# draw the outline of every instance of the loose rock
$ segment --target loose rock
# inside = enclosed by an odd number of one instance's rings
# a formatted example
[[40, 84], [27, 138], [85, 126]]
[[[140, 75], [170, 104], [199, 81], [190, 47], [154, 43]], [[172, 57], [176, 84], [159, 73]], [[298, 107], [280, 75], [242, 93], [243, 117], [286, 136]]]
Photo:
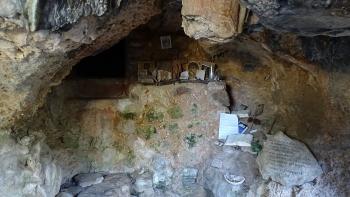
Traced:
[[78, 197], [94, 197], [101, 196], [122, 197], [126, 197], [130, 196], [131, 191], [131, 181], [129, 177], [125, 174], [113, 174], [106, 176], [106, 177], [103, 182], [92, 186], [88, 188], [80, 193], [79, 193]]
[[57, 195], [55, 196], [57, 197], [75, 197], [70, 193], [65, 192], [61, 192]]
[[104, 176], [103, 178], [102, 174], [96, 173], [89, 173], [87, 174], [80, 174], [74, 177], [74, 181], [80, 186], [82, 187], [86, 187], [100, 183], [104, 180]]
[[171, 181], [171, 178], [173, 174], [173, 170], [170, 165], [170, 162], [165, 159], [166, 158], [160, 157], [155, 157], [153, 160], [154, 171], [153, 178], [153, 184], [158, 188], [163, 188], [169, 185]]
[[271, 179], [286, 186], [301, 185], [305, 183], [313, 180], [317, 177], [321, 175], [322, 171], [321, 168], [312, 154], [305, 145], [298, 141], [291, 139], [287, 136], [281, 132], [273, 136], [268, 136], [267, 140], [264, 144], [262, 152], [258, 155], [257, 162], [261, 173], [264, 179]]

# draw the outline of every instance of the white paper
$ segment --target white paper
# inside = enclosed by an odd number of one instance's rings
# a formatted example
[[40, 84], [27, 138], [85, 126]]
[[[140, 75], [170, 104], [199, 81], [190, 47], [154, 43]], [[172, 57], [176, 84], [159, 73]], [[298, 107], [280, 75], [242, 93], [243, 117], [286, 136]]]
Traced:
[[251, 112], [248, 110], [242, 110], [238, 111], [235, 111], [231, 114], [235, 114], [238, 115], [239, 118], [249, 118], [249, 114]]
[[251, 134], [240, 134], [236, 135], [229, 135], [225, 143], [226, 146], [251, 146], [251, 144], [253, 137]]
[[239, 134], [238, 123], [238, 116], [234, 114], [232, 114], [220, 113], [220, 117], [219, 134], [218, 139], [220, 139], [224, 140], [230, 135]]

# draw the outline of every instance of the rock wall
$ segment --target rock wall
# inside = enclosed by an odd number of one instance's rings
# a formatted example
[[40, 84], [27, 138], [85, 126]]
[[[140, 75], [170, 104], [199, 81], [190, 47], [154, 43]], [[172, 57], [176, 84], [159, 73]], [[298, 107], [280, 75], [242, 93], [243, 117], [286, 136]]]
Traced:
[[[305, 133], [305, 130], [291, 130], [303, 122], [283, 122], [289, 120], [288, 112], [282, 118], [277, 120], [271, 132], [283, 130], [283, 125], [287, 128], [285, 132], [307, 142], [322, 167], [323, 174], [314, 182], [305, 184], [300, 188], [283, 186], [274, 182], [264, 181], [258, 171], [255, 155], [247, 151], [224, 148], [215, 145], [218, 125], [218, 112], [227, 111], [230, 103], [223, 84], [213, 83], [205, 84], [197, 83], [150, 86], [131, 84], [127, 81], [103, 80], [66, 80], [62, 85], [58, 86], [48, 98], [45, 106], [26, 127], [17, 130], [18, 136], [35, 131], [40, 131], [45, 134], [47, 143], [50, 147], [57, 164], [62, 170], [63, 183], [67, 181], [76, 174], [90, 172], [119, 173], [130, 173], [147, 172], [144, 178], [146, 182], [151, 181], [155, 190], [161, 188], [171, 196], [182, 196], [198, 194], [205, 189], [207, 195], [221, 196], [225, 194], [243, 196], [292, 196], [297, 192], [297, 196], [311, 196], [322, 194], [344, 196], [349, 192], [347, 166], [348, 159], [346, 145], [342, 145], [338, 139], [341, 135], [326, 136], [322, 129], [317, 133]], [[254, 110], [255, 104], [262, 103], [266, 106], [262, 115], [257, 117], [263, 124], [253, 126], [260, 131], [254, 138], [261, 139], [262, 135], [269, 132], [274, 115], [279, 114], [279, 109], [290, 109], [289, 105], [267, 101], [268, 97], [262, 93], [266, 88], [255, 89], [252, 84], [237, 83], [236, 79], [236, 84], [241, 90], [249, 93], [240, 93], [236, 86], [232, 87], [235, 105], [245, 104]], [[234, 190], [221, 176], [229, 171], [244, 175], [246, 181], [244, 185]], [[188, 190], [182, 181], [184, 168], [194, 168], [198, 170], [198, 176], [196, 180], [197, 187]], [[222, 161], [222, 168], [212, 167], [214, 159]], [[296, 116], [309, 120], [309, 114]], [[227, 80], [232, 85], [233, 81]], [[259, 93], [259, 97], [254, 96]]]
[[[195, 168], [199, 170], [198, 182], [215, 196], [227, 195], [274, 196], [349, 196], [349, 131], [350, 105], [348, 57], [349, 39], [344, 37], [337, 38], [321, 37], [306, 38], [280, 32], [288, 31], [307, 36], [321, 35], [340, 36], [348, 35], [348, 3], [341, 1], [244, 1], [246, 6], [259, 16], [261, 24], [278, 31], [247, 29], [241, 34], [245, 9], [238, 8], [238, 1], [218, 3], [213, 1], [183, 1], [183, 22], [186, 34], [202, 41], [197, 42], [179, 35], [174, 36], [175, 46], [181, 51], [175, 54], [187, 59], [203, 59], [217, 63], [222, 77], [228, 85], [227, 90], [232, 98], [231, 103], [222, 85], [204, 84], [179, 84], [156, 87], [152, 86], [128, 85], [129, 81], [122, 82], [108, 81], [67, 81], [61, 86], [56, 88], [48, 99], [43, 100], [51, 86], [57, 85], [68, 73], [71, 67], [82, 58], [108, 48], [137, 26], [148, 21], [150, 17], [160, 12], [157, 1], [118, 1], [111, 5], [109, 1], [47, 1], [41, 5], [30, 1], [18, 1], [7, 0], [0, 10], [0, 127], [12, 127], [13, 133], [4, 135], [0, 144], [3, 160], [1, 171], [5, 180], [13, 180], [13, 184], [4, 183], [0, 188], [1, 193], [17, 196], [27, 195], [42, 196], [53, 196], [57, 191], [61, 180], [66, 181], [77, 173], [98, 171], [121, 172], [134, 172], [144, 168], [150, 171], [152, 182], [156, 188], [166, 188], [178, 195], [186, 194], [182, 182], [182, 173], [185, 167]], [[249, 125], [266, 135], [281, 131], [306, 143], [316, 157], [324, 173], [313, 182], [291, 188], [272, 182], [262, 180], [257, 170], [253, 155], [235, 150], [222, 150], [215, 145], [218, 111], [238, 109], [245, 104], [252, 112], [263, 105], [263, 113], [256, 118], [257, 125]], [[140, 40], [134, 43], [130, 57], [152, 59], [159, 51], [159, 32], [155, 35], [140, 36]], [[241, 189], [233, 191], [221, 176], [225, 170], [241, 169], [248, 181]], [[209, 167], [211, 159], [216, 157], [223, 159], [224, 168], [220, 170]], [[45, 105], [30, 122], [17, 122], [31, 116], [44, 101]], [[44, 140], [34, 134], [38, 132], [48, 137]], [[165, 53], [163, 57], [172, 57], [173, 53]], [[158, 28], [157, 21], [148, 25]], [[193, 9], [205, 4], [204, 9]], [[170, 0], [167, 10], [173, 8]], [[239, 160], [244, 157], [248, 164]], [[54, 32], [46, 29], [59, 29]], [[45, 143], [53, 150], [46, 148]], [[170, 19], [163, 15], [162, 19]]]
[[182, 2], [183, 6], [181, 11], [183, 20], [182, 21], [182, 26], [185, 32], [188, 36], [193, 38], [197, 40], [200, 39], [207, 39], [211, 40], [215, 42], [226, 42], [239, 34], [243, 32], [243, 26], [246, 20], [248, 14], [246, 8], [240, 4], [240, 1], [236, 0], [230, 1], [232, 0], [183, 0]]
[[[159, 13], [159, 7], [156, 1], [129, 1], [118, 6], [110, 7], [105, 7], [106, 1], [83, 1], [73, 1], [48, 1], [42, 2], [51, 9], [38, 8], [35, 2], [27, 1], [26, 7], [19, 2], [11, 1], [5, 1], [7, 6], [2, 7], [0, 11], [2, 14], [0, 18], [0, 95], [0, 127], [9, 127], [14, 124], [17, 120], [21, 120], [31, 116], [42, 103], [43, 99], [47, 94], [51, 86], [57, 85], [70, 71], [71, 67], [84, 57], [110, 47], [124, 37], [133, 29], [141, 24], [145, 23], [154, 15]], [[56, 29], [65, 25], [67, 26], [56, 31], [45, 30], [45, 28], [31, 33], [28, 22], [30, 14], [27, 16], [23, 9], [34, 9], [35, 6], [35, 10], [33, 14], [42, 13], [38, 20], [44, 16], [49, 18], [52, 16], [57, 17], [44, 22], [52, 28]], [[87, 10], [92, 11], [87, 14]]]
[[[196, 41], [190, 40], [181, 34], [172, 34], [173, 49], [169, 50], [160, 50], [159, 34], [150, 34], [148, 30], [141, 29], [133, 32], [128, 38], [129, 43], [128, 56], [130, 62], [173, 60], [188, 61], [192, 60], [213, 61], [218, 65], [220, 75], [227, 82], [233, 101], [233, 109], [238, 108], [242, 104], [247, 105], [253, 112], [258, 104], [264, 104], [265, 108], [262, 123], [265, 130], [272, 132], [282, 130], [295, 137], [304, 141], [325, 135], [337, 135], [342, 136], [347, 135], [346, 129], [339, 128], [340, 124], [344, 128], [348, 128], [348, 124], [345, 120], [349, 115], [346, 111], [348, 105], [346, 97], [347, 93], [345, 88], [348, 59], [341, 49], [347, 49], [347, 38], [340, 38], [329, 40], [322, 38], [302, 38], [292, 34], [279, 34], [275, 32], [268, 31], [253, 33], [248, 36], [242, 35], [229, 43], [216, 45], [202, 41]], [[136, 76], [136, 65], [130, 65], [130, 74]], [[318, 120], [327, 118], [327, 122]], [[341, 75], [345, 77], [335, 77]]]
[[[337, 173], [341, 173], [348, 169], [344, 163], [348, 161], [348, 157], [343, 157], [349, 149], [349, 124], [347, 120], [350, 115], [347, 110], [349, 105], [347, 88], [348, 78], [348, 58], [345, 54], [347, 50], [348, 43], [347, 38], [331, 38], [323, 37], [307, 38], [299, 37], [294, 34], [280, 34], [276, 32], [265, 31], [261, 33], [252, 33], [248, 36], [241, 35], [229, 43], [216, 45], [211, 42], [188, 42], [180, 36], [175, 36], [173, 39], [182, 44], [182, 54], [189, 54], [188, 59], [194, 58], [209, 61], [214, 61], [218, 66], [219, 72], [228, 85], [228, 89], [233, 101], [232, 110], [239, 110], [241, 105], [246, 105], [250, 111], [254, 112], [259, 105], [264, 104], [263, 114], [258, 117], [260, 124], [252, 127], [271, 134], [281, 131], [306, 143], [319, 161], [325, 173], [322, 178], [315, 186], [307, 185], [305, 190], [299, 194], [304, 195], [309, 191], [313, 195], [320, 194], [323, 187], [328, 194], [335, 193], [340, 196], [344, 196], [349, 189], [346, 183], [349, 179], [348, 173], [344, 176], [335, 177]], [[293, 191], [281, 186], [268, 192], [268, 187], [278, 187], [267, 183], [262, 191], [271, 196], [276, 195], [278, 189], [289, 195]], [[157, 51], [149, 47], [146, 53], [139, 53], [134, 49], [135, 57], [145, 57], [152, 61], [152, 57], [146, 54]], [[332, 184], [328, 188], [326, 182], [336, 178], [338, 184]]]
[[[239, 39], [229, 44], [211, 48], [218, 56], [216, 62], [230, 87], [235, 106], [238, 107], [243, 104], [248, 106], [253, 113], [259, 104], [264, 104], [264, 113], [257, 119], [261, 120], [260, 126], [255, 124], [255, 128], [261, 129], [267, 133], [274, 133], [282, 131], [295, 138], [307, 143], [323, 168], [324, 173], [322, 177], [314, 186], [308, 185], [298, 195], [302, 196], [329, 195], [347, 196], [350, 189], [348, 184], [349, 174], [345, 172], [345, 176], [336, 176], [342, 173], [349, 168], [341, 163], [349, 161], [346, 155], [349, 150], [348, 143], [349, 130], [347, 106], [349, 106], [347, 96], [349, 92], [344, 89], [348, 80], [348, 69], [344, 62], [347, 58], [335, 58], [329, 62], [319, 60], [323, 54], [327, 54], [328, 49], [320, 47], [325, 43], [321, 38], [305, 39], [299, 39], [294, 36], [281, 35], [273, 42], [269, 36], [269, 43], [261, 43], [261, 36]], [[267, 196], [290, 196], [293, 191], [286, 188], [269, 183], [263, 190]], [[342, 56], [341, 49], [342, 45], [338, 44], [332, 51], [339, 51], [333, 57]], [[338, 43], [347, 42], [343, 37], [336, 40], [325, 42], [332, 46], [332, 42]], [[318, 43], [311, 54], [308, 42]], [[337, 184], [328, 187], [325, 182], [336, 179]], [[256, 196], [263, 195], [259, 192]], [[312, 61], [307, 57], [313, 57]], [[256, 39], [260, 39], [259, 44]]]
[[50, 150], [44, 141], [44, 136], [40, 133], [33, 132], [28, 135], [18, 135], [17, 139], [12, 136], [9, 132], [3, 131], [0, 135], [0, 153], [1, 165], [0, 169], [1, 175], [0, 184], [1, 182], [0, 191], [0, 196], [11, 196], [15, 197], [24, 196], [50, 197], [54, 196], [58, 193], [62, 179], [61, 168], [56, 163], [51, 154]]
[[295, 0], [284, 1], [280, 0], [244, 0], [244, 5], [260, 17], [260, 22], [264, 24], [266, 27], [282, 32], [292, 32], [304, 36], [315, 36], [319, 35], [336, 36], [349, 36], [350, 21], [349, 16], [349, 2], [345, 1], [325, 0], [307, 0], [303, 1]]
[[[219, 113], [228, 110], [229, 103], [224, 84], [217, 83], [201, 84], [180, 84], [160, 86], [122, 85], [124, 83], [108, 80], [97, 83], [92, 79], [90, 82], [74, 81], [67, 81], [57, 88], [49, 98], [45, 108], [41, 111], [30, 126], [28, 130], [42, 130], [47, 137], [46, 141], [53, 151], [54, 156], [63, 170], [63, 176], [65, 181], [77, 173], [98, 171], [115, 172], [132, 172], [141, 168], [154, 169], [152, 162], [155, 158], [161, 157], [171, 164], [171, 168], [178, 171], [186, 166], [202, 166], [204, 161], [210, 156], [213, 143], [209, 143], [216, 139], [217, 134]], [[109, 87], [99, 95], [93, 98], [86, 94], [99, 84], [101, 88]], [[113, 95], [104, 92], [115, 92]], [[218, 99], [216, 95], [224, 97]]]

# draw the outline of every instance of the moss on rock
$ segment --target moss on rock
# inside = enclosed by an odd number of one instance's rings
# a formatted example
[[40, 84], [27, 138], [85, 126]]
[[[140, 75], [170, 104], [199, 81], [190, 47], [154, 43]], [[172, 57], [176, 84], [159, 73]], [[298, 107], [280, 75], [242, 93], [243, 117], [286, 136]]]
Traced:
[[183, 117], [183, 113], [181, 108], [177, 105], [175, 106], [174, 106], [170, 108], [169, 108], [167, 112], [172, 119], [178, 119]]

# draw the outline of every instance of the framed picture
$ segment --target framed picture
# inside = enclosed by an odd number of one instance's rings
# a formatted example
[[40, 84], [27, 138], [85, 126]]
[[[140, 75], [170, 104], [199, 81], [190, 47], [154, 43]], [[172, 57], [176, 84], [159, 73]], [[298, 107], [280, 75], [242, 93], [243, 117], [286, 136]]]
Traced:
[[168, 36], [161, 36], [160, 38], [161, 44], [161, 48], [164, 49], [168, 49], [172, 48], [171, 36], [170, 35]]

